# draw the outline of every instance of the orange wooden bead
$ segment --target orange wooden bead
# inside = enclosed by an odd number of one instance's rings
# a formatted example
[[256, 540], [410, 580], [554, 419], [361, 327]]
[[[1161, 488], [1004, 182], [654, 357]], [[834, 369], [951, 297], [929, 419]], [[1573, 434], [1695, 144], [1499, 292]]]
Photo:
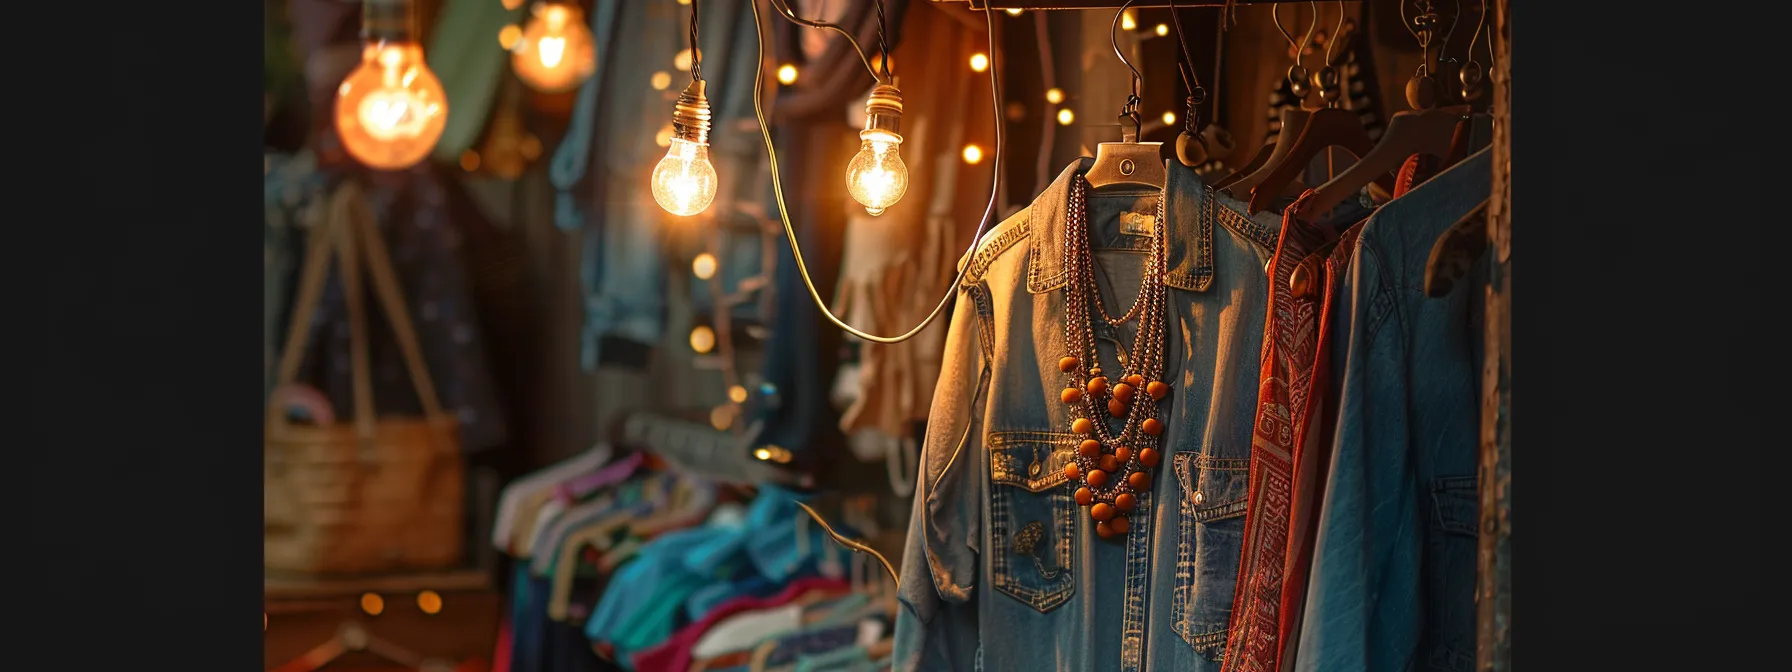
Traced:
[[1097, 376], [1088, 381], [1087, 390], [1092, 395], [1100, 396], [1109, 390], [1108, 378], [1101, 376]]
[[1145, 386], [1145, 392], [1154, 399], [1160, 400], [1167, 396], [1169, 389], [1168, 385], [1160, 381], [1152, 381]]
[[1105, 471], [1097, 469], [1091, 471], [1085, 476], [1085, 480], [1088, 485], [1092, 487], [1099, 488], [1103, 486], [1107, 483], [1109, 474]]
[[1142, 387], [1145, 383], [1143, 376], [1139, 374], [1133, 374], [1125, 377], [1123, 380], [1135, 388]]
[[1149, 435], [1160, 435], [1164, 429], [1163, 424], [1155, 418], [1147, 418], [1140, 426], [1141, 431]]
[[1093, 430], [1093, 424], [1088, 418], [1078, 418], [1073, 421], [1071, 428], [1072, 432], [1078, 434], [1090, 434]]
[[1059, 363], [1059, 368], [1066, 373], [1075, 371], [1079, 367], [1081, 363], [1079, 358], [1074, 356], [1066, 356], [1061, 359]]
[[1116, 472], [1119, 468], [1119, 463], [1113, 455], [1104, 455], [1099, 458], [1099, 466], [1102, 470], [1110, 472]]
[[1117, 418], [1121, 417], [1125, 417], [1128, 411], [1128, 407], [1126, 403], [1117, 397], [1108, 399], [1108, 411], [1110, 415]]
[[1151, 448], [1144, 448], [1139, 451], [1138, 457], [1140, 464], [1148, 468], [1155, 467], [1160, 463], [1161, 455], [1158, 450]]
[[1128, 461], [1131, 457], [1133, 452], [1131, 448], [1127, 446], [1117, 446], [1114, 455], [1119, 462], [1124, 463]]
[[1124, 516], [1118, 516], [1107, 522], [1113, 536], [1122, 536], [1128, 533], [1130, 526], [1128, 517]]
[[1136, 387], [1127, 383], [1121, 383], [1113, 387], [1113, 395], [1115, 399], [1126, 402], [1131, 402], [1135, 395]]
[[1093, 500], [1093, 493], [1089, 488], [1085, 487], [1076, 489], [1074, 496], [1076, 503], [1081, 506], [1089, 506]]
[[1114, 503], [1115, 508], [1122, 512], [1131, 512], [1136, 506], [1136, 498], [1131, 493], [1122, 493], [1116, 496]]
[[1090, 509], [1090, 514], [1096, 521], [1106, 521], [1112, 519], [1116, 513], [1115, 508], [1107, 503], [1096, 503]]
[[1082, 456], [1093, 459], [1099, 457], [1101, 453], [1101, 443], [1094, 439], [1087, 439], [1082, 441], [1079, 447], [1079, 452]]
[[1152, 481], [1150, 473], [1142, 471], [1135, 471], [1128, 477], [1128, 481], [1134, 490], [1147, 490], [1150, 488]]
[[1110, 522], [1098, 522], [1096, 526], [1096, 531], [1099, 537], [1106, 539], [1113, 538], [1116, 534]]
[[1083, 396], [1083, 389], [1072, 387], [1064, 389], [1061, 393], [1061, 401], [1066, 404], [1075, 404], [1081, 401]]
[[1080, 466], [1073, 462], [1072, 463], [1066, 464], [1063, 470], [1064, 473], [1067, 478], [1073, 480], [1080, 478], [1081, 474]]

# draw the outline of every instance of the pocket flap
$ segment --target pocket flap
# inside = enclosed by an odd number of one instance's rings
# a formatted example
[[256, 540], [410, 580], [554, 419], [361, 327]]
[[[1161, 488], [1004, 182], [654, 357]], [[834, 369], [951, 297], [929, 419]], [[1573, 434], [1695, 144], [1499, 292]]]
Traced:
[[1451, 533], [1475, 536], [1478, 532], [1479, 508], [1478, 484], [1476, 476], [1451, 476], [1434, 478], [1432, 488], [1434, 523], [1440, 530]]
[[1249, 476], [1249, 458], [1216, 458], [1193, 452], [1180, 452], [1173, 456], [1174, 466], [1181, 489], [1185, 509], [1191, 511], [1197, 523], [1207, 523], [1245, 515], [1248, 498]]
[[1067, 481], [1063, 468], [1073, 460], [1073, 444], [1079, 435], [1051, 432], [995, 432], [986, 437], [991, 461], [990, 471], [992, 483], [1019, 487], [1037, 493], [1061, 486]]

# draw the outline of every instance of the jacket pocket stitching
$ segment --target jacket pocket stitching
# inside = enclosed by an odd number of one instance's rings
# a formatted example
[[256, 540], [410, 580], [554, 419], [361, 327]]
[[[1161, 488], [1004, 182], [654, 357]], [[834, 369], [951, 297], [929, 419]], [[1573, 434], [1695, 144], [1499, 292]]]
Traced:
[[[1479, 525], [1478, 479], [1473, 476], [1447, 476], [1433, 478], [1431, 491], [1432, 503], [1432, 521], [1434, 526], [1443, 532], [1477, 537]], [[1451, 505], [1450, 499], [1462, 500], [1455, 503], [1473, 510], [1471, 514], [1464, 516], [1447, 515], [1445, 510], [1459, 508]]]
[[[986, 441], [991, 453], [991, 534], [993, 547], [991, 572], [998, 591], [1044, 614], [1067, 602], [1074, 593], [1073, 536], [1075, 528], [1075, 505], [1066, 487], [1061, 465], [1070, 458], [1068, 442], [1056, 440], [1059, 435], [1045, 432], [1003, 432], [990, 434]], [[1043, 523], [1052, 537], [1038, 544], [1031, 555], [1021, 556], [1014, 544], [1024, 525], [1013, 515], [1016, 497], [1031, 497], [1036, 505], [1045, 507], [1046, 515]], [[1038, 586], [1021, 580], [1014, 566], [1015, 562], [1031, 562], [1039, 572]], [[1040, 466], [1040, 473], [1030, 478], [1015, 466], [1023, 459]]]
[[1180, 487], [1176, 579], [1172, 599], [1174, 631], [1198, 653], [1214, 662], [1223, 654], [1229, 630], [1225, 623], [1207, 625], [1205, 630], [1198, 630], [1193, 617], [1196, 586], [1197, 560], [1195, 556], [1197, 527], [1243, 516], [1249, 495], [1230, 501], [1207, 506], [1195, 505], [1194, 498], [1202, 472], [1212, 472], [1232, 479], [1248, 472], [1249, 459], [1216, 458], [1194, 452], [1181, 452], [1173, 456], [1175, 476]]

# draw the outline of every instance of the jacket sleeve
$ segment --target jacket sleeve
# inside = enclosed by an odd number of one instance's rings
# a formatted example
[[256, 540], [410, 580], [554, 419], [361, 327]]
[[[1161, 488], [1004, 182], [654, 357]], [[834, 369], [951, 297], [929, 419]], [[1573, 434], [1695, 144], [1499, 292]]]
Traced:
[[1368, 247], [1359, 249], [1351, 270], [1355, 304], [1343, 307], [1353, 316], [1343, 339], [1345, 367], [1342, 375], [1337, 423], [1296, 657], [1297, 672], [1376, 672], [1411, 669], [1418, 650], [1423, 616], [1419, 583], [1421, 554], [1417, 493], [1413, 481], [1402, 337], [1389, 289], [1379, 276], [1375, 253]]
[[983, 418], [990, 376], [986, 331], [982, 324], [988, 315], [986, 300], [979, 285], [960, 290], [952, 315], [940, 375], [932, 401], [910, 521], [900, 569], [900, 603], [895, 626], [894, 670], [974, 670], [979, 642], [976, 601], [972, 600], [977, 581], [982, 540], [982, 487], [988, 462], [983, 456]]

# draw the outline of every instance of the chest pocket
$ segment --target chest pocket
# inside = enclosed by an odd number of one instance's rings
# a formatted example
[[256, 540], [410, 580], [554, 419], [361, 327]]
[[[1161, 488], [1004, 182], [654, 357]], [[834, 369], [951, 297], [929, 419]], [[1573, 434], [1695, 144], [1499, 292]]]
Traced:
[[1177, 452], [1173, 457], [1179, 501], [1177, 560], [1173, 600], [1174, 630], [1197, 652], [1214, 661], [1224, 651], [1242, 547], [1243, 524], [1248, 498], [1249, 458], [1212, 458], [1196, 452]]
[[1044, 613], [1064, 604], [1074, 594], [1074, 528], [1076, 507], [1063, 468], [1072, 460], [1071, 435], [1045, 432], [1000, 432], [989, 435], [987, 442], [991, 459], [990, 520], [992, 543], [991, 566], [992, 582], [999, 591]]

